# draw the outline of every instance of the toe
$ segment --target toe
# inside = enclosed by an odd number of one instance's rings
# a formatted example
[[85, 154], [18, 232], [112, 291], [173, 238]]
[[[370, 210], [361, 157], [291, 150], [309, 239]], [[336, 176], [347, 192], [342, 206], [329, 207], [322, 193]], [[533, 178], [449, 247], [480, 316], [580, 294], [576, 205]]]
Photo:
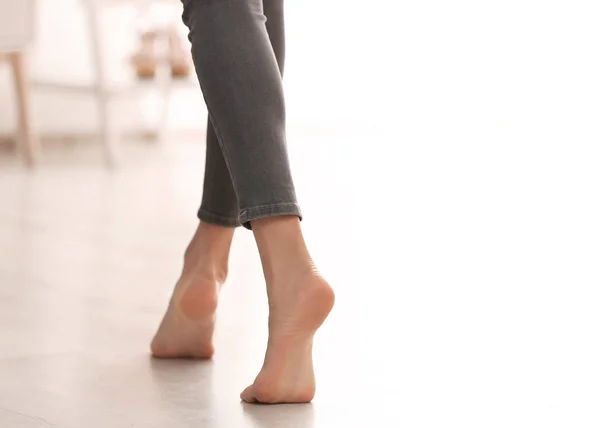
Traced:
[[253, 392], [253, 385], [251, 385], [245, 389], [240, 395], [240, 398], [244, 401], [249, 403], [253, 403], [256, 402], [256, 399]]
[[168, 348], [161, 343], [155, 338], [151, 343], [150, 347], [151, 355], [154, 357], [159, 358], [163, 358], [168, 355], [169, 351]]

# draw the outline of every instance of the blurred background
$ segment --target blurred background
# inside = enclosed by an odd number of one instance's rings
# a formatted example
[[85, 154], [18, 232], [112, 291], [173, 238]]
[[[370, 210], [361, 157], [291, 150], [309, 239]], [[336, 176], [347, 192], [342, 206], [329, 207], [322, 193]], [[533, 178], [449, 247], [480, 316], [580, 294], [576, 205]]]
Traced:
[[[24, 41], [23, 46], [27, 54], [27, 78], [30, 89], [31, 116], [35, 123], [35, 131], [43, 140], [78, 139], [98, 137], [98, 131], [103, 131], [101, 91], [106, 91], [110, 101], [109, 121], [125, 135], [140, 136], [164, 124], [171, 133], [202, 133], [205, 108], [193, 69], [171, 70], [182, 63], [190, 65], [187, 31], [181, 21], [181, 5], [176, 1], [111, 1], [89, 2], [77, 0], [60, 0], [53, 2], [28, 0], [10, 8], [28, 28], [13, 24]], [[314, 8], [289, 4], [288, 9], [288, 29], [289, 71], [286, 78], [291, 123], [316, 124], [324, 114], [337, 122], [351, 123], [361, 116], [359, 112], [358, 88], [351, 89], [351, 82], [367, 70], [359, 59], [365, 55], [366, 41], [362, 41], [354, 26], [359, 17], [358, 11], [337, 13], [337, 4], [319, 5], [319, 13], [315, 13]], [[2, 104], [0, 112], [0, 131], [5, 137], [11, 135], [18, 118], [10, 69], [5, 64], [2, 68]], [[315, 95], [323, 91], [332, 95], [315, 102]], [[330, 19], [336, 16], [337, 25], [329, 31]], [[162, 96], [168, 93], [167, 109], [162, 104]], [[309, 92], [305, 90], [308, 81], [314, 90]], [[6, 12], [3, 19], [11, 20]], [[5, 33], [13, 28], [6, 26]]]
[[[0, 231], [0, 373], [7, 379], [0, 387], [0, 426], [29, 426], [14, 412], [42, 418], [60, 427], [115, 426], [116, 415], [124, 425], [190, 424], [206, 416], [191, 403], [197, 391], [210, 387], [219, 404], [205, 403], [211, 417], [205, 426], [344, 426], [359, 421], [376, 426], [597, 427], [600, 422], [600, 221], [600, 4], [591, 0], [424, 1], [416, 2], [312, 0], [286, 3], [287, 51], [285, 82], [290, 154], [308, 241], [320, 268], [336, 289], [338, 305], [318, 336], [315, 351], [320, 390], [312, 408], [241, 411], [235, 398], [261, 364], [266, 338], [266, 308], [259, 262], [251, 234], [240, 230], [235, 237], [229, 279], [219, 311], [214, 367], [187, 368], [191, 377], [208, 369], [212, 384], [185, 383], [168, 367], [151, 365], [144, 353], [179, 272], [182, 253], [195, 228], [202, 188], [206, 110], [188, 54], [189, 48], [178, 2], [86, 0], [0, 0]], [[140, 395], [132, 407], [121, 387], [124, 377]], [[79, 412], [61, 412], [76, 400]], [[171, 395], [175, 375], [180, 393]], [[102, 373], [103, 383], [89, 373]]]

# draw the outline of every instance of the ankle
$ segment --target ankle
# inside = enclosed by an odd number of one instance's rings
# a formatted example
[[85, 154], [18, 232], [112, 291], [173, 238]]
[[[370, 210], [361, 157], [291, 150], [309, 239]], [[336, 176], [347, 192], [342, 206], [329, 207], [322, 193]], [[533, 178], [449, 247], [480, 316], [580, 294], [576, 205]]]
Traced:
[[262, 219], [252, 222], [253, 229], [260, 255], [266, 282], [277, 282], [310, 273], [315, 273], [316, 269], [310, 255], [303, 237], [298, 218], [294, 216], [283, 216]]
[[226, 281], [228, 273], [226, 267], [204, 264], [205, 263], [186, 269], [184, 268], [181, 278], [192, 283], [213, 283], [222, 284]]
[[194, 236], [187, 248], [184, 254], [184, 263], [182, 276], [188, 275], [224, 282], [228, 273], [228, 259], [234, 231], [232, 228], [227, 228], [201, 222], [198, 227]]
[[228, 258], [229, 253], [235, 229], [213, 225], [208, 223], [200, 222], [194, 235], [184, 254], [184, 258], [191, 261], [200, 257], [205, 257], [208, 255], [213, 255], [217, 258]]
[[287, 257], [283, 257], [279, 260], [273, 260], [263, 263], [263, 271], [267, 287], [270, 289], [272, 285], [282, 284], [290, 284], [301, 283], [309, 279], [319, 275], [317, 268], [309, 257], [295, 255], [291, 255]]

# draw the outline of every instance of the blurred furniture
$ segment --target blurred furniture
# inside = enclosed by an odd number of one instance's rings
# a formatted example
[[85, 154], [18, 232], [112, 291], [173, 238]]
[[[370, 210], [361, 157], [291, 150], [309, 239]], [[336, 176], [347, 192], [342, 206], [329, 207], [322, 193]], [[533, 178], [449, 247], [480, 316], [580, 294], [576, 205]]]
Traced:
[[[107, 61], [104, 44], [105, 38], [104, 30], [110, 31], [106, 25], [102, 25], [102, 16], [105, 9], [113, 7], [135, 7], [140, 13], [158, 3], [165, 3], [180, 6], [180, 0], [80, 0], [84, 7], [89, 31], [87, 35], [90, 41], [93, 67], [95, 74], [94, 82], [90, 85], [75, 84], [68, 82], [35, 82], [35, 87], [94, 95], [98, 108], [100, 132], [104, 146], [105, 158], [108, 166], [114, 166], [119, 163], [122, 132], [111, 108], [114, 101], [120, 97], [145, 93], [150, 89], [158, 91], [160, 113], [156, 126], [151, 132], [159, 142], [165, 139], [167, 125], [169, 100], [173, 87], [178, 86], [192, 87], [197, 88], [196, 84], [187, 79], [182, 81], [173, 80], [171, 74], [168, 70], [160, 70], [154, 79], [147, 81], [134, 80], [125, 84], [116, 84], [112, 82], [107, 72]], [[19, 2], [24, 0], [0, 0], [4, 2]]]
[[26, 50], [33, 38], [35, 0], [0, 0], [0, 59], [5, 59], [10, 62], [13, 74], [17, 108], [18, 127], [17, 146], [27, 165], [33, 165], [38, 156], [38, 146], [32, 124], [30, 94], [30, 78], [27, 68]]

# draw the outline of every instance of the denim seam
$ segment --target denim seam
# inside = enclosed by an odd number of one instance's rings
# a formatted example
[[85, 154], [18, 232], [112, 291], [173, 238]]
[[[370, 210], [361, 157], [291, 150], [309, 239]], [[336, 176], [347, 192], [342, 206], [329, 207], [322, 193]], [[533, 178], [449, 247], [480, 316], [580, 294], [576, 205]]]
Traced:
[[[215, 131], [215, 134], [219, 143], [219, 145], [222, 151], [223, 157], [227, 167], [235, 193], [235, 188], [233, 175], [231, 166], [229, 160], [229, 156], [226, 148], [224, 142], [223, 144], [222, 136], [216, 123], [216, 120], [208, 107], [208, 103], [205, 102], [208, 111], [209, 117]], [[236, 195], [237, 198], [237, 192]]]
[[[298, 216], [301, 220], [302, 216], [299, 204], [292, 202], [287, 203], [280, 203], [256, 206], [244, 209], [240, 214], [240, 221], [243, 227], [250, 230], [252, 229], [251, 225], [251, 221], [260, 218], [285, 215], [291, 215]], [[253, 218], [249, 219], [250, 214]]]
[[[201, 207], [198, 212], [198, 217], [203, 221], [202, 217], [205, 217], [205, 221], [211, 223], [210, 219], [216, 222], [217, 222], [221, 225], [229, 227], [236, 227], [241, 225], [239, 217], [234, 217], [223, 215], [217, 214], [206, 209]], [[211, 217], [207, 220], [206, 217]]]
[[264, 208], [276, 207], [281, 206], [287, 206], [291, 205], [297, 207], [298, 207], [298, 204], [294, 202], [285, 202], [287, 203], [282, 203], [268, 204], [250, 207], [248, 208], [242, 209], [240, 215], [244, 215], [247, 211], [252, 210]]

